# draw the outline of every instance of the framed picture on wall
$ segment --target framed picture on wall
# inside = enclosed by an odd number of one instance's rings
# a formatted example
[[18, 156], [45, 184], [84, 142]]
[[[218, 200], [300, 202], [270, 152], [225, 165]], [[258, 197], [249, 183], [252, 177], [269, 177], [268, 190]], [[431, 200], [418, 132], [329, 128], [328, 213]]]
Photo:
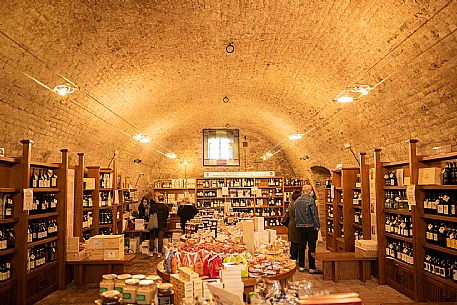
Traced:
[[203, 129], [203, 166], [240, 166], [239, 131], [238, 129]]

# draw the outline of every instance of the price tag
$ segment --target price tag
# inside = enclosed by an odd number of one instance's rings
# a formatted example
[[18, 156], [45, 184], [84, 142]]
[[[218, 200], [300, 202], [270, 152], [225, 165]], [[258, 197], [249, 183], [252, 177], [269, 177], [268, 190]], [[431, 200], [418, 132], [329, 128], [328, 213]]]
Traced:
[[408, 205], [411, 207], [416, 205], [415, 192], [415, 186], [414, 184], [412, 185], [408, 185], [407, 188], [406, 193], [408, 201]]
[[32, 210], [33, 206], [33, 189], [31, 188], [26, 188], [24, 189], [23, 190], [23, 207], [24, 211], [28, 211]]

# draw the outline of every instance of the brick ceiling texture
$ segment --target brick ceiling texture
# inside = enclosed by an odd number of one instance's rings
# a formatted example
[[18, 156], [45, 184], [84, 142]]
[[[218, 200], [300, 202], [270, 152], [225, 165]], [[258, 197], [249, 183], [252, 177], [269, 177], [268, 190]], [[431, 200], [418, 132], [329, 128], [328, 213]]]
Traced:
[[[418, 137], [421, 152], [429, 153], [432, 146], [456, 142], [457, 116], [457, 1], [442, 0], [328, 1], [230, 1], [226, 0], [162, 1], [44, 1], [3, 1], [0, 10], [1, 109], [0, 143], [17, 142], [24, 137], [31, 137], [43, 152], [65, 146], [95, 152], [98, 146], [117, 148], [134, 156], [136, 152], [158, 168], [164, 157], [152, 150], [168, 148], [182, 158], [197, 158], [197, 150], [186, 150], [201, 145], [202, 128], [231, 126], [265, 141], [255, 152], [259, 157], [278, 142], [284, 153], [272, 158], [286, 158], [299, 173], [316, 164], [331, 168], [337, 163], [356, 164], [351, 154], [343, 145], [349, 142], [356, 153], [378, 147], [384, 149], [386, 161], [407, 157], [406, 139]], [[372, 85], [388, 78], [367, 95], [350, 104], [340, 104], [333, 100], [341, 91], [357, 82]], [[77, 84], [81, 90], [63, 98], [45, 89], [27, 75], [51, 87], [65, 82], [64, 77]], [[141, 145], [126, 134], [134, 135], [139, 132], [152, 135], [153, 143]], [[284, 140], [287, 135], [297, 131], [307, 133], [302, 140], [294, 142]], [[233, 42], [234, 53], [226, 53], [226, 46]], [[299, 160], [305, 155], [310, 156], [308, 161]], [[100, 153], [111, 154], [101, 148]]]

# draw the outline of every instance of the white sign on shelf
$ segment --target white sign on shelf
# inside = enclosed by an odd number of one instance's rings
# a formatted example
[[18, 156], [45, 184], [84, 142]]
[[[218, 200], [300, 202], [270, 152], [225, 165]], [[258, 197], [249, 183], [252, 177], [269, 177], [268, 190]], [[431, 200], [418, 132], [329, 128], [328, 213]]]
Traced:
[[415, 188], [416, 188], [414, 184], [412, 185], [408, 185], [406, 191], [407, 198], [408, 200], [408, 204], [411, 211], [411, 206], [415, 206], [416, 204], [415, 192]]
[[227, 187], [222, 187], [222, 196], [225, 196], [223, 195], [228, 196], [229, 194], [229, 188]]
[[275, 171], [255, 171], [251, 172], [204, 172], [204, 177], [207, 178], [236, 178], [255, 177], [260, 178], [265, 177], [263, 178], [274, 177], [275, 175]]
[[24, 211], [28, 211], [32, 210], [33, 204], [33, 189], [31, 188], [26, 188], [24, 189], [23, 190], [23, 209]]

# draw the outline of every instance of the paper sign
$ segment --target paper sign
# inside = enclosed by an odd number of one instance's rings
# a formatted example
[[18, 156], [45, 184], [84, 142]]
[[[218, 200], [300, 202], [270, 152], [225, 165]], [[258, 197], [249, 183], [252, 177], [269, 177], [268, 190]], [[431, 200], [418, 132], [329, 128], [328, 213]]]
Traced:
[[376, 234], [377, 228], [376, 205], [376, 169], [374, 168], [370, 168], [369, 173], [369, 192], [370, 196], [369, 200], [370, 206], [371, 231], [371, 238], [372, 240], [376, 240], [377, 238]]
[[23, 193], [24, 197], [23, 198], [23, 209], [24, 211], [28, 211], [32, 210], [33, 204], [33, 189], [29, 188], [25, 188], [24, 190], [23, 188]]
[[222, 196], [228, 196], [229, 194], [229, 188], [227, 187], [222, 187]]
[[266, 177], [274, 177], [275, 175], [275, 171], [258, 171], [253, 172], [204, 172], [204, 177], [207, 178], [236, 178], [255, 177], [259, 177], [257, 178]]
[[207, 286], [213, 297], [214, 301], [216, 305], [244, 305], [244, 303], [241, 297], [242, 293], [238, 294], [236, 294], [228, 290], [223, 289], [215, 286], [209, 283]]
[[408, 205], [411, 207], [416, 205], [415, 192], [415, 186], [414, 184], [412, 185], [408, 185], [406, 191], [406, 193], [408, 201]]
[[67, 212], [66, 210], [67, 217], [66, 221], [67, 223], [66, 234], [66, 238], [73, 237], [74, 223], [74, 200], [75, 178], [75, 170], [73, 169], [68, 169], [67, 174], [67, 182], [66, 186], [67, 196], [66, 200], [67, 208], [66, 206]]

